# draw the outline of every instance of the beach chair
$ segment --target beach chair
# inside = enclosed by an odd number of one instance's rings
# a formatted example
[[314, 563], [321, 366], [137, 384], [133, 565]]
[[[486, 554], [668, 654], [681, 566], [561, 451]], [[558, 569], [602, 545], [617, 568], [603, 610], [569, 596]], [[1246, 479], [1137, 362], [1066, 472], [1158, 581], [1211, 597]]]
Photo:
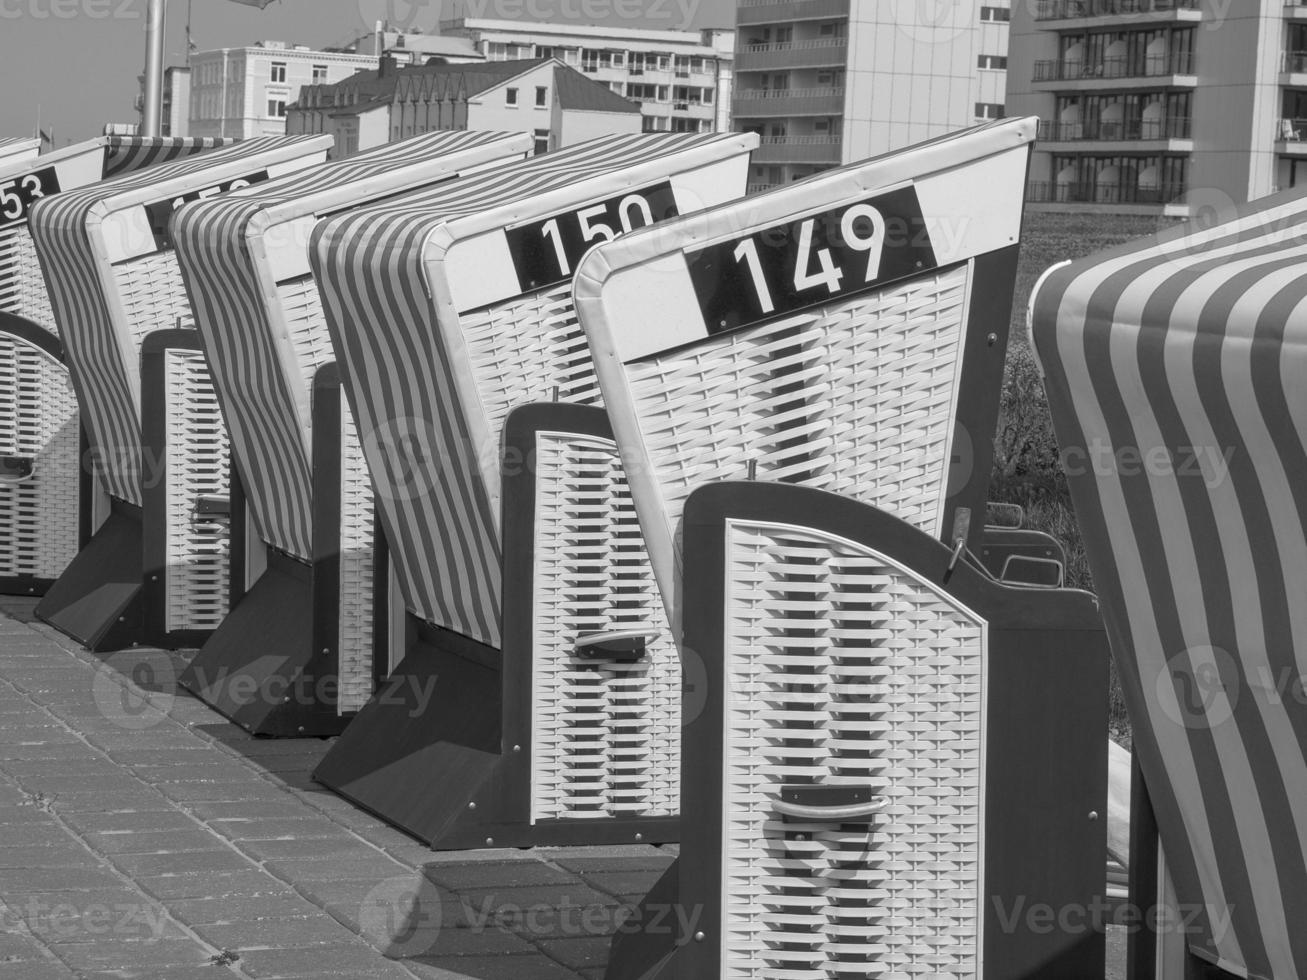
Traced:
[[[10, 163], [25, 162], [36, 158], [39, 153], [41, 142], [39, 138], [0, 138], [0, 168], [4, 168]], [[17, 184], [9, 185], [0, 181], [0, 193], [7, 192], [16, 196], [22, 194], [23, 190]], [[7, 207], [0, 207], [0, 214], [7, 210], [12, 211], [17, 208], [12, 201], [7, 201]]]
[[38, 200], [83, 187], [106, 178], [213, 148], [223, 142], [207, 139], [148, 139], [132, 137], [100, 137], [35, 157], [36, 141], [18, 141], [18, 151], [0, 158], [0, 594], [42, 595], [65, 568], [91, 533], [94, 507], [89, 480], [79, 464], [80, 436], [75, 395], [63, 358], [63, 349], [27, 221], [29, 208]]
[[[184, 203], [291, 173], [321, 161], [331, 140], [325, 136], [257, 139], [215, 150], [195, 159], [179, 160], [36, 203], [30, 224], [90, 445], [88, 463], [109, 499], [109, 514], [37, 606], [37, 616], [95, 651], [111, 650], [145, 640], [159, 646], [196, 645], [223, 619], [228, 603], [229, 526], [241, 527], [240, 515], [230, 515], [226, 436], [192, 323], [192, 318], [170, 238], [171, 213]], [[142, 421], [167, 426], [166, 454], [156, 459], [142, 458]], [[148, 494], [166, 499], [167, 515], [153, 524], [142, 517]], [[151, 385], [150, 367], [161, 377]]]
[[[1262, 199], [1214, 228], [1182, 227], [1049, 271], [1037, 287], [1031, 307], [1031, 329], [1093, 578], [1099, 594], [1132, 728], [1133, 748], [1161, 841], [1132, 856], [1132, 869], [1151, 875], [1151, 888], [1136, 887], [1139, 903], [1173, 907], [1171, 924], [1139, 934], [1132, 967], [1162, 978], [1235, 976], [1289, 980], [1307, 975], [1307, 761], [1307, 704], [1302, 695], [1307, 629], [1300, 589], [1307, 570], [1307, 409], [1301, 381], [1307, 374], [1307, 331], [1301, 313], [1307, 294], [1307, 197], [1294, 194]], [[1159, 900], [1170, 879], [1174, 895]]]
[[[1091, 911], [1105, 888], [1107, 655], [1095, 603], [1088, 593], [1004, 586], [970, 552], [980, 533], [1016, 267], [1026, 171], [1036, 121], [1022, 118], [967, 131], [693, 215], [594, 249], [579, 268], [573, 292], [685, 674], [680, 857], [614, 941], [609, 978], [816, 980], [835, 976], [1100, 978], [1106, 948]], [[1026, 915], [1031, 907], [1080, 910], [1073, 928], [1047, 927]], [[961, 431], [972, 433], [970, 452], [960, 452]]]
[[[673, 215], [740, 197], [756, 136], [647, 135], [606, 137], [319, 225], [312, 256], [338, 361], [377, 489], [377, 501], [414, 638], [413, 648], [325, 756], [314, 779], [437, 848], [674, 840], [676, 835], [675, 780], [679, 671], [597, 396], [590, 359], [570, 304], [571, 273], [591, 244]], [[565, 448], [549, 459], [501, 459], [504, 419], [514, 404], [552, 400], [551, 430]], [[538, 535], [500, 507], [501, 480], [518, 469], [567, 498]], [[570, 452], [578, 455], [580, 470], [554, 470]], [[533, 588], [523, 564], [549, 581]]]
[[[386, 649], [387, 604], [374, 611], [374, 595], [386, 598], [387, 556], [375, 533], [371, 487], [354, 423], [342, 398], [318, 292], [308, 266], [309, 235], [317, 220], [531, 153], [529, 135], [463, 131], [432, 133], [390, 144], [236, 194], [186, 205], [173, 220], [177, 254], [231, 441], [231, 454], [263, 557], [261, 574], [233, 584], [240, 598], [185, 671], [181, 683], [250, 732], [268, 735], [324, 735], [338, 733], [392, 667]], [[290, 697], [249, 697], [242, 686], [249, 679], [290, 692]], [[164, 449], [145, 440], [147, 457]]]

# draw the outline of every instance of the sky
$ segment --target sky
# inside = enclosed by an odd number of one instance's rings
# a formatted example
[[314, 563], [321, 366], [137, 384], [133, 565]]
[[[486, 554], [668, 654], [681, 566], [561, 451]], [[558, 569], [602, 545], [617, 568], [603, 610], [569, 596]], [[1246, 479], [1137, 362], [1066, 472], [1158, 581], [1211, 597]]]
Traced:
[[[30, 134], [38, 121], [58, 146], [100, 134], [104, 122], [135, 122], [133, 104], [144, 63], [146, 0], [0, 0], [0, 137]], [[441, 16], [465, 15], [534, 21], [675, 29], [734, 25], [734, 0], [275, 0], [264, 11], [227, 0], [190, 0], [192, 38], [200, 50], [246, 45], [265, 39], [321, 46], [340, 45], [370, 30], [378, 18], [433, 33]], [[184, 64], [187, 0], [167, 0], [167, 64]]]

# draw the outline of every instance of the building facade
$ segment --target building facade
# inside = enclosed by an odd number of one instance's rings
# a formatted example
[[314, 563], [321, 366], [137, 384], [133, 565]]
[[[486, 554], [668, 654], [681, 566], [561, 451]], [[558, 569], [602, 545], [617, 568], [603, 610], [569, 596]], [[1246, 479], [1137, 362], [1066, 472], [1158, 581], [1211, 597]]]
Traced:
[[339, 83], [306, 87], [288, 113], [287, 130], [290, 135], [327, 133], [336, 139], [330, 158], [340, 158], [380, 144], [436, 130], [478, 130], [531, 133], [539, 153], [609, 134], [641, 132], [642, 124], [640, 107], [553, 58], [461, 65], [428, 64], [401, 68], [386, 57], [379, 69], [360, 72]]
[[457, 17], [441, 21], [440, 35], [467, 38], [490, 62], [550, 56], [609, 88], [612, 92], [639, 104], [644, 131], [705, 132], [729, 132], [735, 53], [735, 32], [728, 29], [706, 29], [698, 32], [541, 23], [477, 18]]
[[1032, 208], [1049, 210], [1091, 210], [1185, 216], [1203, 208], [1234, 205], [1307, 182], [1307, 5], [1298, 0], [1038, 0], [1014, 7], [1008, 107], [1011, 114], [1037, 114], [1043, 121], [1028, 192]]
[[346, 52], [313, 50], [305, 46], [265, 40], [251, 47], [211, 50], [191, 55], [189, 118], [190, 136], [247, 138], [285, 134], [287, 107], [296, 102], [303, 86], [341, 81], [362, 68], [375, 67], [376, 59], [371, 55]]
[[[162, 84], [160, 134], [165, 137], [189, 137], [190, 85], [190, 68], [186, 66], [170, 66], [164, 70]], [[133, 134], [141, 131], [144, 123], [145, 75], [138, 75], [139, 90], [134, 105], [138, 118]]]
[[753, 157], [750, 184], [752, 191], [780, 185], [835, 166], [870, 157], [1004, 115], [1010, 0], [973, 0], [931, 4], [902, 0], [738, 0], [734, 129], [759, 133], [763, 143]]

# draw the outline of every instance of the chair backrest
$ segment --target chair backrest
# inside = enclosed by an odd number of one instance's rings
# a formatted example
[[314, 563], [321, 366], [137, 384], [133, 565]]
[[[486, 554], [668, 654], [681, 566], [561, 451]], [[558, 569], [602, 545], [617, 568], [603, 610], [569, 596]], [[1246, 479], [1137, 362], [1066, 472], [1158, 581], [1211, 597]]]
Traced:
[[498, 648], [500, 639], [499, 431], [510, 408], [523, 402], [556, 399], [591, 405], [599, 399], [588, 354], [570, 302], [572, 272], [590, 244], [671, 215], [736, 198], [743, 190], [754, 135], [707, 136], [648, 134], [597, 140], [324, 223], [314, 233], [313, 260], [334, 344], [379, 495], [377, 501], [408, 608], [424, 619]]
[[160, 140], [130, 137], [100, 137], [39, 156], [21, 153], [6, 157], [0, 145], [0, 191], [5, 193], [0, 205], [0, 311], [22, 317], [57, 335], [57, 328], [28, 224], [28, 210], [39, 200], [119, 175], [215, 148], [227, 140], [181, 138]]
[[0, 168], [10, 161], [24, 161], [33, 159], [38, 155], [41, 143], [39, 139], [30, 137], [22, 138], [0, 138]]
[[829, 172], [785, 188], [680, 219], [655, 234], [644, 232], [601, 247], [587, 257], [576, 277], [575, 296], [665, 604], [675, 625], [676, 541], [682, 506], [692, 489], [709, 482], [753, 479], [791, 482], [840, 493], [886, 510], [941, 539], [974, 541], [983, 517], [1021, 220], [1025, 173], [1035, 122], [1027, 118], [990, 125]]
[[1250, 204], [1225, 224], [1205, 229], [1183, 228], [1052, 270], [1040, 283], [1032, 303], [1031, 328], [1096, 589], [1102, 605], [1133, 729], [1133, 743], [1158, 820], [1160, 839], [1180, 903], [1191, 915], [1190, 949], [1234, 974], [1287, 980], [1307, 974], [1307, 935], [1300, 923], [1307, 904], [1307, 706], [1302, 689], [1307, 660], [1307, 607], [1299, 593], [1307, 576], [1307, 280], [1307, 197], [1296, 195]]
[[140, 505], [140, 390], [139, 347], [145, 334], [193, 324], [170, 236], [171, 213], [183, 203], [291, 173], [322, 160], [331, 142], [329, 137], [260, 138], [213, 151], [198, 158], [171, 162], [39, 202], [31, 212], [31, 228], [92, 447], [97, 454], [96, 469], [109, 494], [131, 504]]
[[532, 141], [528, 135], [461, 131], [425, 134], [215, 199], [184, 206], [173, 221], [177, 252], [232, 443], [232, 452], [257, 529], [266, 542], [304, 560], [311, 559], [312, 382], [318, 369], [333, 358], [322, 307], [308, 261], [309, 235], [318, 220], [530, 153]]

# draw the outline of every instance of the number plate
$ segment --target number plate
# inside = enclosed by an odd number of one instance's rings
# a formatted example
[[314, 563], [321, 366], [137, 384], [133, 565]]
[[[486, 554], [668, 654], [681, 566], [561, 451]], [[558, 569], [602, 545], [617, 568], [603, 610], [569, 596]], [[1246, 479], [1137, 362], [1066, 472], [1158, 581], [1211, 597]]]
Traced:
[[937, 260], [915, 188], [910, 186], [861, 201], [686, 253], [688, 270], [709, 335], [724, 332], [858, 293], [938, 267]]
[[57, 173], [54, 167], [48, 167], [0, 183], [0, 228], [26, 221], [32, 205], [43, 197], [59, 193], [60, 189]]
[[183, 205], [190, 202], [209, 198], [234, 190], [253, 185], [267, 180], [269, 176], [267, 169], [246, 176], [229, 180], [200, 190], [188, 192], [179, 196], [150, 204], [146, 206], [147, 217], [153, 234], [157, 250], [164, 250], [172, 247], [169, 231], [171, 215]]
[[613, 240], [621, 234], [679, 214], [670, 182], [664, 182], [552, 216], [547, 219], [507, 229], [506, 236], [522, 292], [532, 292], [571, 278], [577, 265], [589, 248], [598, 243]]

